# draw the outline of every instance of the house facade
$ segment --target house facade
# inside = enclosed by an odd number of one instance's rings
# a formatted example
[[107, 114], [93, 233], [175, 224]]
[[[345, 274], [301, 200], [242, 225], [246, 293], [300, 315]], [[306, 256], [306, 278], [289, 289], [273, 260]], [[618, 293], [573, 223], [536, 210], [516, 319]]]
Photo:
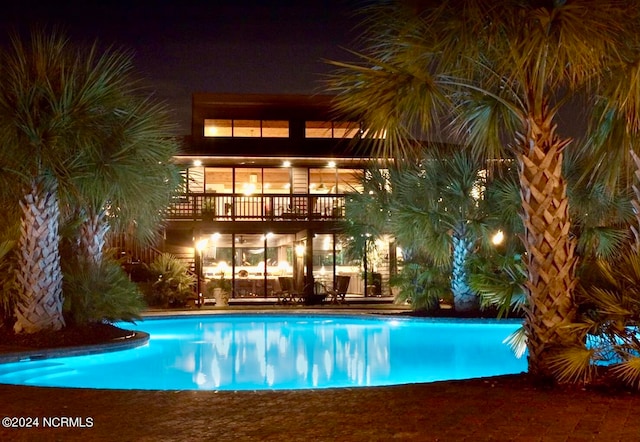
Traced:
[[[296, 291], [311, 291], [318, 283], [327, 288], [334, 287], [338, 276], [349, 276], [348, 293], [368, 296], [384, 294], [382, 280], [388, 281], [390, 252], [381, 254], [387, 258], [375, 262], [370, 259], [366, 269], [362, 259], [349, 259], [343, 247], [341, 225], [345, 218], [345, 201], [350, 193], [359, 191], [362, 172], [370, 163], [370, 159], [358, 154], [363, 141], [358, 141], [360, 129], [357, 123], [335, 121], [331, 112], [331, 96], [269, 95], [244, 95], [199, 93], [192, 96], [192, 134], [176, 162], [184, 168], [185, 186], [180, 196], [171, 207], [162, 249], [180, 257], [193, 258], [199, 279], [198, 292], [207, 298], [211, 281], [222, 279], [230, 284], [233, 298], [253, 297], [264, 298], [276, 297], [282, 290], [282, 277], [291, 278]], [[364, 277], [373, 270], [378, 279]]]

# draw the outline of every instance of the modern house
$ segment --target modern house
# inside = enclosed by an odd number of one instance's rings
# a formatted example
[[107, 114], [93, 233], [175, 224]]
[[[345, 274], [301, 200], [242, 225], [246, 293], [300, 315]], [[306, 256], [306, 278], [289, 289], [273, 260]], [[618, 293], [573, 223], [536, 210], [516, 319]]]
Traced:
[[345, 199], [349, 193], [359, 191], [361, 173], [370, 160], [356, 154], [360, 129], [357, 123], [333, 121], [330, 96], [237, 95], [198, 93], [192, 96], [192, 133], [176, 162], [184, 167], [186, 185], [180, 197], [171, 208], [162, 248], [178, 256], [195, 260], [195, 272], [200, 275], [198, 291], [206, 296], [206, 285], [209, 280], [223, 278], [231, 282], [232, 298], [251, 297], [267, 298], [278, 296], [282, 289], [283, 277], [291, 278], [295, 291], [312, 291], [316, 281], [329, 288], [334, 287], [338, 276], [349, 276], [348, 292], [365, 296], [382, 295], [382, 279], [387, 293], [389, 258], [396, 253], [384, 253], [384, 258], [377, 261], [370, 259], [367, 270], [386, 275], [375, 281], [365, 281], [363, 259], [350, 260], [345, 256], [341, 241], [341, 224], [345, 216]]

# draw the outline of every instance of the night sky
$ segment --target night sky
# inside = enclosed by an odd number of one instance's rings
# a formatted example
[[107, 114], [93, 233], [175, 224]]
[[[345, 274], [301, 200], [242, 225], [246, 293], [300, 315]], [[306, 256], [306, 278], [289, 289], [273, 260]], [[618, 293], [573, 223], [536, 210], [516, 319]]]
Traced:
[[310, 94], [320, 92], [323, 75], [332, 69], [322, 60], [329, 59], [348, 60], [349, 55], [344, 48], [353, 47], [356, 21], [352, 13], [362, 2], [355, 0], [260, 1], [256, 0], [190, 1], [89, 1], [36, 1], [22, 0], [3, 7], [0, 22], [1, 37], [5, 40], [8, 30], [28, 31], [33, 25], [58, 26], [75, 42], [98, 43], [105, 46], [112, 45], [133, 50], [136, 70], [161, 99], [174, 109], [179, 134], [187, 134], [190, 129], [191, 94], [195, 92], [232, 93], [301, 93]]

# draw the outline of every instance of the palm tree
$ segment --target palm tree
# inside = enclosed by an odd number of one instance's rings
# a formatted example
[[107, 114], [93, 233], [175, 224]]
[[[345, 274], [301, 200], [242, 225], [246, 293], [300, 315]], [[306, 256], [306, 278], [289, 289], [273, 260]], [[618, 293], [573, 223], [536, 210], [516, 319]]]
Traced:
[[[484, 162], [467, 152], [455, 151], [451, 153], [425, 154], [419, 163], [400, 165], [382, 171], [376, 166], [367, 171], [362, 180], [363, 190], [361, 194], [351, 195], [347, 203], [348, 218], [346, 231], [355, 239], [363, 241], [369, 236], [377, 237], [387, 233], [393, 235], [401, 247], [424, 258], [432, 267], [449, 273], [449, 296], [453, 296], [454, 308], [461, 313], [479, 309], [478, 296], [469, 286], [469, 258], [471, 253], [488, 244], [490, 230], [498, 225], [500, 211], [490, 212], [486, 195], [488, 184]], [[362, 250], [365, 244], [358, 244], [355, 249]]]
[[393, 216], [391, 222], [393, 229], [400, 244], [410, 244], [417, 241], [423, 245], [423, 250], [436, 265], [446, 264], [451, 270], [450, 283], [455, 311], [465, 312], [479, 309], [478, 294], [469, 287], [469, 272], [468, 263], [470, 254], [479, 248], [481, 242], [489, 237], [489, 230], [492, 224], [484, 195], [487, 185], [486, 176], [483, 172], [484, 162], [475, 158], [467, 152], [458, 151], [449, 155], [437, 154], [437, 156], [425, 155], [417, 165], [409, 165], [396, 172], [392, 185], [394, 194], [392, 205]]
[[[414, 310], [436, 310], [440, 308], [440, 299], [451, 299], [451, 282], [447, 275], [451, 273], [451, 259], [442, 259], [437, 263], [430, 258], [428, 239], [424, 237], [424, 231], [416, 228], [415, 224], [400, 226], [401, 231], [395, 231], [399, 224], [394, 222], [392, 214], [403, 205], [397, 201], [400, 197], [398, 183], [402, 173], [395, 168], [383, 169], [374, 164], [367, 169], [360, 177], [362, 191], [350, 193], [346, 203], [346, 220], [342, 226], [343, 236], [342, 242], [345, 246], [346, 253], [356, 259], [362, 259], [364, 250], [369, 255], [374, 254], [377, 240], [386, 236], [394, 237], [402, 251], [402, 264], [399, 274], [392, 276], [389, 282], [400, 290], [396, 297], [396, 302], [409, 302]], [[444, 248], [448, 247], [445, 240]]]
[[172, 159], [177, 152], [176, 140], [166, 135], [173, 130], [163, 106], [140, 97], [127, 97], [121, 109], [113, 115], [113, 121], [106, 125], [103, 142], [86, 148], [77, 160], [77, 166], [73, 171], [72, 181], [80, 197], [79, 205], [74, 212], [80, 217], [77, 246], [79, 258], [82, 262], [100, 264], [109, 232], [120, 233], [133, 231], [138, 239], [147, 244], [155, 240], [166, 218], [166, 210], [180, 182], [180, 174]]
[[638, 6], [636, 1], [603, 2], [596, 0], [503, 1], [475, 0], [456, 0], [444, 2], [394, 2], [366, 7], [360, 62], [336, 63], [337, 71], [329, 81], [329, 89], [338, 94], [337, 109], [344, 115], [364, 122], [367, 136], [380, 138], [377, 154], [384, 157], [409, 157], [415, 144], [408, 142], [425, 133], [431, 134], [444, 119], [458, 142], [497, 159], [507, 147], [518, 160], [527, 279], [525, 288], [528, 301], [525, 325], [528, 341], [530, 374], [553, 378], [548, 362], [557, 347], [574, 345], [579, 338], [566, 329], [576, 315], [574, 292], [576, 284], [576, 240], [572, 237], [565, 177], [562, 170], [564, 148], [572, 141], [559, 127], [561, 110], [573, 98], [588, 98], [592, 92], [605, 94], [615, 71], [636, 60]]
[[486, 190], [487, 211], [495, 217], [497, 232], [492, 238], [492, 243], [490, 247], [484, 247], [474, 254], [470, 261], [471, 272], [470, 285], [479, 294], [482, 308], [497, 308], [497, 317], [505, 317], [512, 313], [521, 314], [526, 303], [523, 287], [526, 277], [526, 273], [522, 259], [524, 249], [520, 238], [523, 232], [523, 225], [519, 215], [521, 206], [519, 186], [514, 162], [510, 161], [504, 163], [498, 178], [491, 179]]
[[103, 144], [105, 134], [122, 108], [125, 97], [132, 92], [131, 56], [124, 51], [109, 50], [100, 55], [96, 45], [86, 50], [73, 48], [67, 39], [56, 32], [34, 31], [27, 45], [13, 35], [11, 47], [0, 54], [0, 155], [5, 182], [12, 183], [3, 190], [20, 195], [21, 229], [17, 247], [18, 251], [17, 280], [19, 288], [15, 312], [16, 319], [14, 331], [28, 333], [49, 329], [55, 330], [64, 327], [62, 281], [59, 245], [60, 201], [65, 208], [79, 197], [72, 183], [72, 176], [87, 149]]
[[378, 167], [372, 166], [358, 177], [362, 188], [361, 192], [354, 191], [347, 196], [346, 203], [346, 220], [342, 226], [343, 236], [343, 241], [347, 246], [350, 254], [359, 257], [364, 250], [375, 246], [375, 239], [391, 233], [390, 228], [390, 201], [392, 197], [389, 184], [390, 177], [386, 171]]
[[[637, 96], [637, 63], [630, 61], [617, 74], [616, 82], [617, 86], [610, 95], [601, 98], [594, 110], [594, 117], [591, 122], [592, 126], [585, 144], [581, 149], [590, 149], [595, 152], [594, 156], [598, 159], [594, 167], [590, 168], [588, 172], [575, 177], [576, 182], [581, 182], [583, 186], [597, 187], [601, 198], [612, 198], [613, 194], [621, 189], [629, 189], [633, 195], [634, 220], [628, 223], [628, 228], [633, 236], [636, 249], [640, 251], [640, 158], [635, 150], [638, 142], [640, 124], [637, 120], [636, 106], [640, 106], [634, 99], [640, 100]], [[601, 167], [608, 164], [614, 164], [618, 167]], [[577, 155], [584, 155], [580, 151]]]

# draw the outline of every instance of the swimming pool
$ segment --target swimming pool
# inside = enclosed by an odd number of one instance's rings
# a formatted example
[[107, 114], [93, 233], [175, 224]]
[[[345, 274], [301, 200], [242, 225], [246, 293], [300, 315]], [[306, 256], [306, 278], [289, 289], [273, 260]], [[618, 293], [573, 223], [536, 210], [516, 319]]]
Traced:
[[517, 359], [503, 340], [520, 326], [520, 322], [509, 320], [452, 320], [344, 315], [309, 315], [233, 314], [162, 318], [149, 318], [136, 324], [118, 323], [120, 327], [144, 331], [150, 334], [149, 342], [142, 347], [107, 353], [0, 364], [0, 383], [25, 385], [82, 388], [173, 390], [227, 390], [298, 389], [392, 385], [491, 376], [526, 371], [526, 358]]

